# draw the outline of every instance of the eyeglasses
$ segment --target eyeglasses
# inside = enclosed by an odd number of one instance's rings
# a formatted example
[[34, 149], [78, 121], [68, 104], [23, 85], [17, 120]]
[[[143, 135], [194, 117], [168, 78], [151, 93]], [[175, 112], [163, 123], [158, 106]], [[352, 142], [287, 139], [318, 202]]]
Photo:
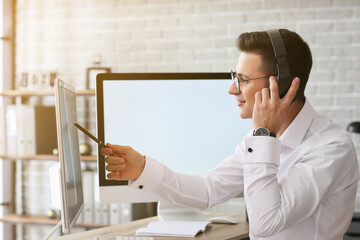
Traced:
[[234, 82], [235, 82], [236, 88], [237, 86], [239, 93], [240, 91], [240, 84], [241, 82], [245, 82], [253, 80], [268, 78], [271, 76], [257, 77], [259, 78], [244, 79], [242, 75], [238, 73], [234, 72], [231, 69], [231, 77]]

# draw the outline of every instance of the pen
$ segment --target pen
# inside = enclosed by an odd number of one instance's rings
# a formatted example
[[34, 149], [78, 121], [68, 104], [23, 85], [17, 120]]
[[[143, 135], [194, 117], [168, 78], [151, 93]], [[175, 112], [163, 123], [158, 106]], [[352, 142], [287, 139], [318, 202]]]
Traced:
[[103, 146], [105, 146], [104, 143], [93, 135], [84, 128], [81, 126], [76, 122], [74, 122], [74, 125], [79, 129], [85, 134], [88, 136], [100, 145]]

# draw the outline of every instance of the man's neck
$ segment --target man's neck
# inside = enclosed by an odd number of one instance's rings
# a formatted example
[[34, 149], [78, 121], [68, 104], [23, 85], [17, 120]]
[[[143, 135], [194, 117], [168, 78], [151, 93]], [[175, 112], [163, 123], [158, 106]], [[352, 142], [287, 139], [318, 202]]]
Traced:
[[292, 122], [295, 119], [297, 115], [301, 110], [305, 102], [301, 101], [296, 101], [292, 103], [289, 109], [288, 115], [287, 116], [276, 135], [277, 138], [281, 138], [280, 137], [285, 131]]

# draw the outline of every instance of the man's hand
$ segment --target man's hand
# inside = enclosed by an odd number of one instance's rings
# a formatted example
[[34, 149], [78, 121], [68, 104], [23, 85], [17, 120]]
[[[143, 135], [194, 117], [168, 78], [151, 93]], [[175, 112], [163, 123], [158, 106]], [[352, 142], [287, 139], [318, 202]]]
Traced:
[[297, 77], [293, 80], [290, 88], [286, 95], [280, 100], [278, 89], [278, 85], [275, 77], [271, 76], [269, 82], [270, 80], [270, 88], [271, 96], [268, 88], [264, 88], [260, 91], [256, 92], [255, 97], [255, 102], [252, 117], [254, 130], [260, 127], [264, 127], [268, 129], [272, 132], [277, 133], [287, 116], [292, 101], [295, 96], [301, 80]]
[[102, 155], [107, 156], [105, 161], [109, 164], [106, 166], [106, 170], [110, 172], [107, 177], [112, 180], [133, 180], [138, 178], [141, 174], [145, 166], [145, 157], [130, 147], [126, 146], [112, 145], [108, 143], [105, 148], [101, 150]]

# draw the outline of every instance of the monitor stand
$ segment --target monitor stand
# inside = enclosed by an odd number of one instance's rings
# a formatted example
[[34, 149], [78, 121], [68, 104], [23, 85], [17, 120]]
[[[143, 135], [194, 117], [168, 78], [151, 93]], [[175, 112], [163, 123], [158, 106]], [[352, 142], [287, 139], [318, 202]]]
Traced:
[[157, 210], [159, 218], [164, 221], [206, 221], [211, 217], [201, 212], [203, 211], [193, 208], [184, 206], [169, 202], [165, 201], [160, 201], [162, 202], [158, 202], [158, 210]]
[[62, 225], [61, 219], [56, 225], [49, 233], [44, 239], [44, 240], [48, 240], [52, 237], [54, 233], [58, 231]]

